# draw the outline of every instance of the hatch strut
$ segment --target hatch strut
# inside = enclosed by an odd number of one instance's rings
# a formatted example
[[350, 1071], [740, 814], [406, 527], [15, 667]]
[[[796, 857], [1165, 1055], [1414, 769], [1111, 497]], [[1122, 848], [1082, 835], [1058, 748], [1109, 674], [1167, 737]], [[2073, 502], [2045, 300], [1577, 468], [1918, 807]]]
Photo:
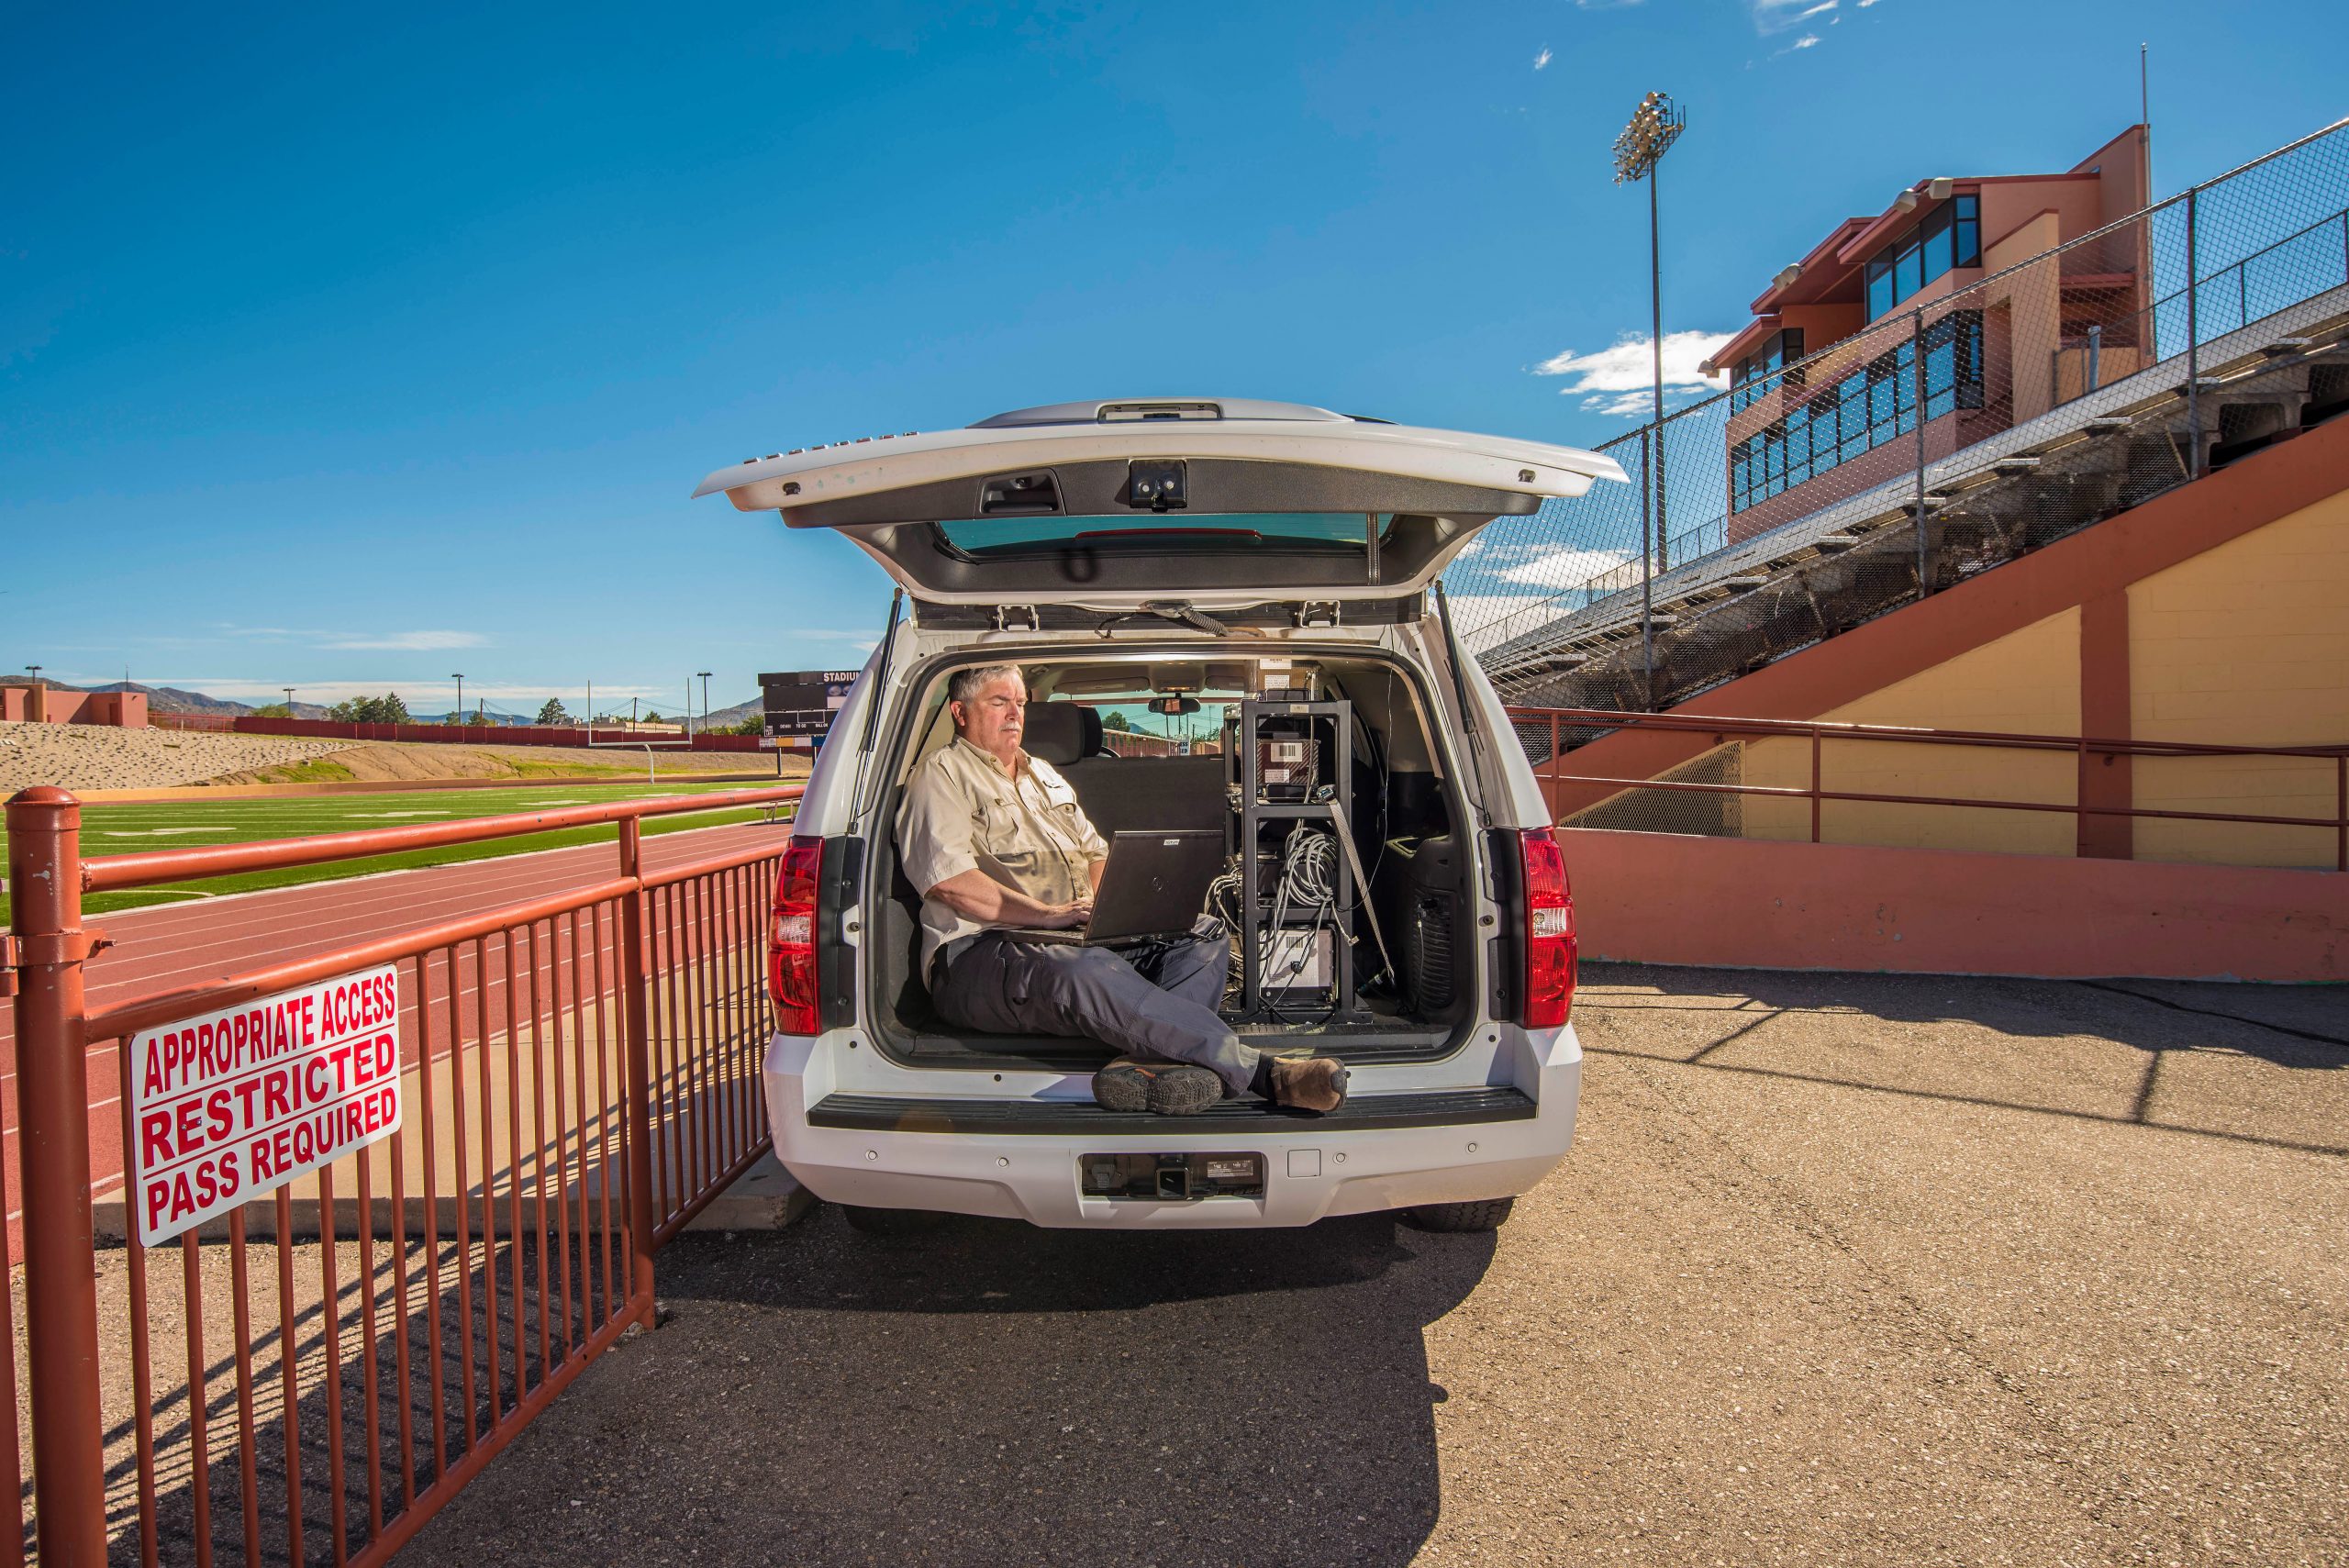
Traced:
[[905, 592], [901, 585], [893, 592], [888, 616], [873, 671], [872, 685], [865, 696], [867, 704], [863, 733], [858, 754], [857, 777], [851, 795], [852, 823], [863, 815], [863, 786], [873, 754], [880, 714], [887, 694], [887, 680], [893, 655], [895, 634], [898, 628]]
[[1478, 780], [1478, 813], [1485, 826], [1491, 827], [1490, 791], [1497, 786], [1497, 771], [1477, 766], [1486, 758], [1480, 738], [1481, 727], [1472, 716], [1464, 668], [1464, 654], [1455, 634], [1447, 593], [1440, 578], [1431, 584], [1436, 604], [1461, 724], [1467, 745], [1470, 764]]

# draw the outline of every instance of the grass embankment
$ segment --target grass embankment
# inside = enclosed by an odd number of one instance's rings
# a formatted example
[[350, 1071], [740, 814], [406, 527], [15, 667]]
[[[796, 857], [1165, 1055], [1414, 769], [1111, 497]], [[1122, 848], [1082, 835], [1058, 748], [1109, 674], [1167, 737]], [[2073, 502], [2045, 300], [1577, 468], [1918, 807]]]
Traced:
[[[543, 792], [511, 789], [360, 795], [282, 800], [235, 800], [86, 805], [83, 813], [83, 853], [94, 857], [169, 848], [194, 848], [408, 825], [432, 824], [607, 802], [713, 793], [759, 786], [741, 784], [679, 783], [556, 786]], [[90, 895], [83, 904], [89, 914], [198, 901], [228, 894], [336, 880], [384, 872], [490, 859], [567, 846], [617, 840], [617, 825], [596, 825], [486, 841]], [[642, 827], [646, 837], [760, 819], [756, 806], [647, 818]], [[8, 898], [0, 894], [0, 923], [7, 918]]]

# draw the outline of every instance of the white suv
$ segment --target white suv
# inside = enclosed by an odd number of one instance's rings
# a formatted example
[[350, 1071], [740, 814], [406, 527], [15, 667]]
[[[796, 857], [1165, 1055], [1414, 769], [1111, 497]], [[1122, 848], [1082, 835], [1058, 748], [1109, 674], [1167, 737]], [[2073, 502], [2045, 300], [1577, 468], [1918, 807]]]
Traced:
[[[1581, 1051], [1568, 1019], [1576, 951], [1564, 871], [1534, 778], [1493, 689], [1453, 639], [1437, 576], [1485, 525], [1624, 475], [1605, 457], [1544, 444], [1403, 427], [1292, 405], [1223, 398], [1066, 404], [1005, 414], [962, 430], [863, 439], [751, 460], [704, 482], [745, 512], [777, 508], [790, 528], [835, 528], [880, 561], [908, 596], [836, 717], [801, 804], [773, 911], [769, 975], [778, 1022], [763, 1070], [776, 1151], [796, 1179], [866, 1229], [901, 1229], [915, 1211], [1017, 1217], [1045, 1227], [1156, 1228], [1305, 1225], [1328, 1215], [1400, 1209], [1434, 1229], [1488, 1229], [1566, 1153], [1575, 1120]], [[936, 1017], [918, 972], [918, 891], [905, 884], [891, 831], [900, 790], [918, 763], [952, 738], [944, 686], [958, 667], [1018, 663], [1031, 688], [1025, 745], [1061, 771], [1100, 830], [1222, 830], [1228, 866], [1208, 900], [1239, 950], [1224, 1016], [1249, 1044], [1341, 1057], [1351, 1070], [1349, 1097], [1330, 1116], [1290, 1115], [1244, 1096], [1182, 1118], [1111, 1113], [1094, 1103], [1089, 1077], [1113, 1053], [1093, 1040], [960, 1032]]]

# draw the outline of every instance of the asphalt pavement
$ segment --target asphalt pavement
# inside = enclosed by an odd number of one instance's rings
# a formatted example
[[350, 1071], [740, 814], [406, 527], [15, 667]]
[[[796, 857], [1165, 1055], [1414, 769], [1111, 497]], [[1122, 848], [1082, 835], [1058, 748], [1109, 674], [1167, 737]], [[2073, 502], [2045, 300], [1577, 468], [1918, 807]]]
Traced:
[[779, 1234], [685, 1237], [661, 1255], [666, 1325], [607, 1354], [412, 1543], [402, 1562], [483, 1564], [673, 1563], [2342, 1563], [2349, 1530], [2349, 997], [2332, 990], [1668, 971], [1609, 965], [1588, 969], [1575, 1015], [1589, 1057], [1578, 1146], [1496, 1237], [1434, 1236], [1367, 1216], [1290, 1232], [1098, 1236], [966, 1220], [919, 1240], [879, 1241], [850, 1232], [829, 1207]]

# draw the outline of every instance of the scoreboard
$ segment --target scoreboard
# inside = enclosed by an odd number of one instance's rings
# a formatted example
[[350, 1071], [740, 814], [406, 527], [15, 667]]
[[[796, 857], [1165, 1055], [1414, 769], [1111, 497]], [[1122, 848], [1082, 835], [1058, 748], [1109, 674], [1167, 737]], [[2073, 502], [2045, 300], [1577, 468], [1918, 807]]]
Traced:
[[858, 670], [761, 673], [759, 678], [763, 693], [764, 733], [768, 745], [806, 747], [820, 743], [858, 674]]

